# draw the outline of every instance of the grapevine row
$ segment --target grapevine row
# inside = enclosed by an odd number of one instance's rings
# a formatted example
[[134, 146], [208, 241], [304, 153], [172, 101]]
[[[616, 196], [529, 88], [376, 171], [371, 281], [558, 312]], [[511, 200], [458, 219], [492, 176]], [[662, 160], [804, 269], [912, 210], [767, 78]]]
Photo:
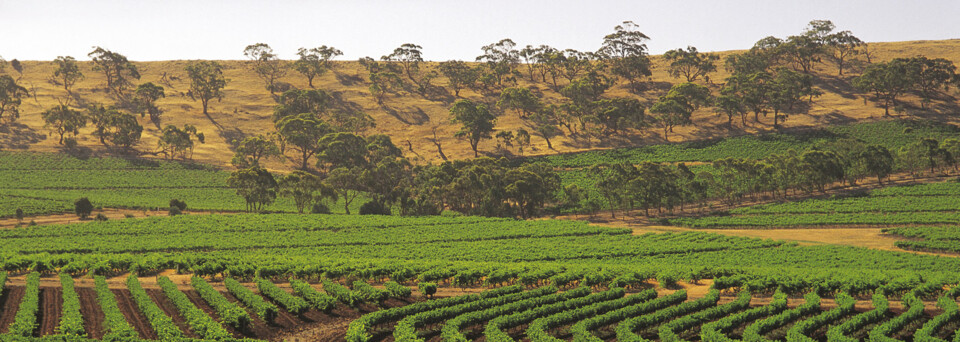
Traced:
[[263, 279], [257, 279], [256, 282], [257, 287], [261, 294], [271, 299], [279, 304], [288, 311], [295, 314], [300, 314], [309, 309], [310, 305], [307, 301], [302, 298], [294, 296], [280, 288], [270, 281]]
[[718, 293], [712, 296], [706, 296], [697, 300], [683, 303], [679, 305], [666, 308], [634, 318], [628, 319], [619, 324], [615, 329], [618, 341], [630, 341], [634, 342], [647, 341], [636, 333], [661, 323], [669, 322], [674, 319], [691, 313], [703, 310], [710, 307], [714, 307], [719, 299]]
[[607, 291], [592, 294], [587, 296], [574, 298], [561, 302], [539, 307], [505, 316], [501, 316], [489, 321], [484, 330], [484, 335], [487, 341], [494, 342], [514, 342], [516, 341], [503, 330], [527, 324], [542, 317], [546, 317], [561, 312], [579, 308], [596, 303], [612, 300], [623, 297], [625, 293], [623, 289], [619, 288], [615, 288]]
[[311, 304], [315, 308], [321, 311], [328, 312], [336, 306], [336, 300], [329, 295], [318, 291], [305, 281], [295, 279], [291, 279], [289, 282], [295, 294], [301, 297]]
[[126, 284], [131, 294], [132, 298], [139, 308], [142, 313], [144, 314], [160, 340], [165, 341], [176, 341], [184, 339], [182, 333], [178, 326], [176, 326], [172, 319], [154, 302], [143, 288], [136, 275], [132, 274], [127, 277]]
[[8, 334], [19, 336], [31, 336], [38, 325], [37, 318], [37, 314], [39, 310], [39, 278], [40, 274], [35, 271], [27, 275], [26, 280], [25, 293], [20, 303], [13, 322], [8, 329]]
[[348, 342], [365, 342], [370, 340], [371, 336], [371, 329], [378, 325], [399, 320], [407, 316], [436, 309], [437, 308], [459, 305], [465, 303], [515, 293], [521, 290], [516, 287], [504, 287], [487, 291], [478, 294], [453, 297], [438, 300], [426, 301], [395, 308], [377, 311], [364, 315], [350, 323], [345, 337]]
[[[75, 290], [74, 281], [68, 274], [59, 274], [61, 286], [63, 303], [60, 320], [56, 330], [58, 334], [73, 336], [85, 337], [86, 335], [83, 324], [82, 315], [80, 309], [81, 306], [79, 297]], [[2, 284], [2, 279], [0, 279], [0, 284]]]
[[104, 336], [104, 341], [112, 338], [120, 340], [135, 340], [139, 335], [134, 328], [130, 326], [122, 312], [120, 310], [114, 294], [109, 288], [103, 276], [95, 276], [95, 290], [98, 301], [105, 316], [104, 326], [106, 333]]
[[743, 335], [743, 340], [747, 342], [768, 342], [771, 341], [763, 335], [803, 316], [808, 315], [819, 310], [820, 302], [820, 298], [814, 291], [805, 295], [805, 303], [794, 309], [785, 311], [777, 315], [763, 319], [752, 324], [745, 329]]
[[888, 321], [873, 328], [869, 333], [869, 338], [871, 342], [895, 342], [900, 341], [890, 336], [920, 317], [924, 314], [924, 305], [921, 299], [917, 298], [917, 291], [912, 291], [903, 296], [903, 301], [904, 305], [907, 309], [907, 311]]
[[214, 288], [202, 278], [194, 276], [191, 279], [191, 285], [206, 302], [216, 311], [222, 322], [230, 325], [239, 329], [246, 327], [251, 320], [247, 312], [236, 304], [228, 300], [218, 291]]
[[811, 318], [798, 322], [791, 327], [788, 331], [786, 337], [786, 342], [816, 342], [814, 338], [809, 337], [810, 333], [835, 321], [846, 315], [854, 312], [856, 299], [844, 293], [839, 293], [834, 297], [838, 307], [820, 314]]
[[[681, 332], [691, 329], [704, 323], [728, 316], [733, 313], [743, 310], [749, 307], [751, 296], [750, 291], [741, 291], [736, 300], [727, 304], [706, 309], [702, 311], [675, 319], [659, 327], [659, 336], [661, 342], [686, 342], [681, 337]], [[706, 297], [717, 297], [719, 300], [719, 290], [711, 290]]]
[[887, 298], [881, 294], [875, 294], [873, 297], [873, 303], [874, 309], [870, 311], [857, 315], [839, 325], [831, 327], [827, 332], [827, 342], [859, 342], [859, 340], [848, 336], [849, 334], [866, 326], [879, 322], [883, 320], [889, 308], [889, 304]]
[[480, 311], [473, 312], [461, 315], [446, 322], [442, 329], [441, 336], [444, 341], [453, 342], [465, 342], [469, 341], [465, 335], [461, 333], [461, 329], [468, 326], [485, 322], [498, 317], [515, 313], [545, 305], [551, 304], [570, 299], [584, 296], [590, 293], [589, 289], [585, 288], [580, 288], [560, 293], [557, 293], [558, 289], [552, 286], [540, 288], [546, 295], [542, 296], [526, 299]]
[[604, 314], [583, 320], [575, 324], [570, 328], [573, 335], [573, 341], [578, 342], [604, 342], [593, 334], [589, 331], [605, 326], [617, 323], [629, 318], [639, 316], [669, 307], [681, 303], [687, 299], [686, 291], [676, 291], [674, 293], [645, 302], [611, 311]]
[[231, 278], [224, 278], [224, 284], [226, 288], [230, 293], [247, 306], [251, 308], [257, 315], [267, 322], [272, 322], [276, 316], [278, 311], [277, 307], [273, 304], [264, 300], [263, 298], [241, 284], [237, 281]]
[[185, 294], [179, 290], [175, 284], [167, 277], [162, 276], [157, 278], [157, 282], [167, 297], [177, 308], [188, 324], [195, 333], [205, 339], [218, 339], [230, 338], [232, 335], [223, 328], [222, 326], [203, 311], [195, 306]]
[[701, 329], [700, 336], [702, 341], [707, 342], [738, 342], [725, 334], [735, 327], [745, 323], [757, 320], [761, 318], [777, 314], [787, 308], [787, 296], [781, 292], [776, 292], [770, 304], [725, 317], [713, 322], [704, 325]]
[[540, 290], [535, 290], [523, 292], [521, 285], [514, 285], [515, 292], [501, 296], [486, 298], [453, 306], [442, 307], [408, 316], [399, 321], [394, 329], [394, 340], [400, 342], [422, 342], [417, 333], [417, 329], [428, 324], [437, 323], [457, 316], [465, 313], [469, 313], [515, 302], [521, 300], [543, 296], [546, 291]]
[[530, 324], [525, 332], [526, 336], [532, 341], [537, 342], [562, 341], [550, 335], [548, 331], [553, 328], [577, 322], [581, 320], [625, 307], [648, 301], [656, 297], [656, 292], [648, 291], [639, 293], [622, 298], [597, 303], [577, 309], [565, 311], [535, 320]]

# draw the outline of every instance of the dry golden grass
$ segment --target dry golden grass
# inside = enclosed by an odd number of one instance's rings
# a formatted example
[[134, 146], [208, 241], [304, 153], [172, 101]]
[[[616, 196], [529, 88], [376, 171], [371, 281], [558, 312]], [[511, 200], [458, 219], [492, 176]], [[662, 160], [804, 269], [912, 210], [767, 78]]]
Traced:
[[[189, 61], [136, 62], [142, 74], [141, 82], [159, 83], [164, 73], [172, 81], [166, 87], [166, 97], [157, 103], [164, 112], [161, 124], [193, 124], [207, 135], [207, 142], [196, 147], [194, 157], [197, 161], [228, 167], [231, 155], [229, 141], [244, 136], [271, 132], [274, 128], [270, 119], [275, 102], [245, 61], [222, 61], [229, 82], [222, 102], [212, 102], [209, 117], [202, 115], [200, 104], [186, 96], [188, 81], [183, 70]], [[336, 62], [336, 68], [315, 80], [314, 85], [335, 95], [342, 105], [365, 111], [376, 120], [377, 127], [367, 133], [386, 133], [417, 163], [438, 162], [439, 157], [433, 144], [428, 139], [436, 127], [446, 155], [451, 158], [467, 158], [473, 156], [468, 143], [452, 137], [457, 127], [449, 122], [448, 108], [455, 98], [452, 93], [425, 98], [413, 91], [389, 96], [381, 107], [369, 93], [366, 74], [357, 62]], [[21, 118], [15, 126], [0, 130], [0, 148], [39, 151], [58, 151], [57, 141], [44, 126], [39, 113], [61, 102], [69, 102], [75, 105], [86, 103], [113, 103], [114, 99], [103, 89], [104, 79], [87, 61], [80, 64], [86, 78], [74, 87], [75, 98], [70, 98], [64, 90], [48, 81], [54, 70], [53, 62], [27, 61], [21, 83], [33, 92], [31, 99], [24, 101]], [[838, 77], [832, 64], [818, 66], [823, 80], [817, 85], [826, 93], [816, 101], [808, 114], [790, 116], [785, 127], [826, 125], [880, 117], [883, 111], [871, 102], [865, 105], [863, 95], [855, 92], [848, 84], [850, 76]], [[545, 154], [664, 142], [658, 129], [652, 128], [620, 137], [610, 137], [602, 141], [573, 140], [568, 136], [557, 137], [554, 143], [555, 151], [549, 150], [542, 139], [534, 136], [531, 154]], [[870, 43], [874, 61], [917, 55], [946, 58], [960, 64], [960, 40]], [[694, 114], [695, 126], [677, 128], [670, 141], [692, 140], [766, 131], [772, 130], [768, 117], [760, 124], [749, 122], [747, 127], [727, 127], [724, 120], [707, 108]], [[667, 75], [665, 61], [659, 56], [653, 56], [654, 73], [650, 80], [650, 89], [638, 96], [647, 102], [652, 101], [679, 80]], [[910, 115], [944, 116], [936, 114], [957, 110], [956, 100], [951, 98], [935, 102], [932, 111], [920, 111], [917, 98], [907, 98]], [[144, 139], [136, 148], [141, 151], [155, 151], [158, 129], [146, 119], [142, 119]], [[542, 94], [547, 101], [557, 101], [561, 97], [545, 83], [531, 83], [524, 78], [519, 84]], [[524, 126], [524, 121], [510, 111], [500, 116], [497, 130], [515, 130]], [[87, 127], [78, 138], [80, 145], [98, 151], [103, 149]], [[307, 88], [306, 79], [292, 70], [282, 81], [300, 88]], [[469, 90], [462, 90], [461, 97], [490, 102], [496, 100]], [[605, 96], [634, 96], [621, 83]], [[268, 168], [288, 171], [293, 162], [271, 162]], [[495, 142], [487, 140], [480, 147], [484, 153], [494, 153]], [[715, 83], [728, 76], [724, 70], [709, 75]], [[446, 79], [440, 78], [433, 83], [446, 87]], [[716, 92], [718, 84], [707, 84]], [[428, 63], [426, 68], [434, 68], [436, 63]]]

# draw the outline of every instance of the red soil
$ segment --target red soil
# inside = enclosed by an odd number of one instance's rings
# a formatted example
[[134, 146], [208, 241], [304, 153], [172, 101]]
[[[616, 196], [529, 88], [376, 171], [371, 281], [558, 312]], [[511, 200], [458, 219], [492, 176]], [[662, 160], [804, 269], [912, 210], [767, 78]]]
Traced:
[[168, 316], [169, 316], [180, 329], [184, 336], [194, 338], [199, 338], [199, 336], [191, 330], [185, 319], [179, 312], [175, 305], [165, 296], [162, 290], [156, 289], [144, 289], [152, 299], [164, 312]]
[[10, 325], [13, 322], [20, 303], [21, 302], [25, 292], [23, 287], [16, 287], [8, 286], [3, 290], [3, 294], [0, 298], [3, 304], [2, 309], [0, 312], [0, 333], [7, 333]]
[[103, 312], [96, 297], [96, 293], [93, 288], [85, 287], [76, 287], [76, 291], [79, 297], [84, 324], [84, 328], [89, 338], [94, 339], [101, 339], [103, 336], [103, 322], [105, 317]]
[[137, 305], [130, 294], [129, 290], [118, 290], [111, 290], [115, 295], [119, 308], [126, 318], [130, 325], [136, 329], [142, 339], [148, 339], [153, 340], [157, 339], [157, 335], [153, 330], [146, 316], [141, 313]]
[[63, 301], [62, 296], [62, 289], [59, 287], [45, 287], [40, 289], [40, 302], [41, 314], [39, 322], [39, 329], [35, 332], [35, 336], [38, 337], [46, 335], [55, 334], [62, 312]]

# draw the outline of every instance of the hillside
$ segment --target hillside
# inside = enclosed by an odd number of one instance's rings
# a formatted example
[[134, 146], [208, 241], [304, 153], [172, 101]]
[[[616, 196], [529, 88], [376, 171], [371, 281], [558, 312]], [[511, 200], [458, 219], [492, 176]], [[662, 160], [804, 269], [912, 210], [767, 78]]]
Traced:
[[[186, 96], [188, 84], [184, 70], [189, 61], [161, 61], [157, 62], [135, 62], [142, 75], [140, 82], [153, 82], [165, 86], [166, 97], [157, 102], [163, 112], [162, 124], [193, 124], [206, 134], [207, 142], [196, 147], [193, 159], [198, 161], [228, 167], [232, 153], [229, 149], [229, 141], [246, 136], [274, 131], [270, 118], [275, 102], [245, 61], [222, 61], [229, 82], [222, 102], [213, 102], [209, 117], [201, 114], [201, 105]], [[375, 118], [377, 127], [369, 133], [387, 133], [417, 164], [440, 161], [434, 145], [429, 140], [435, 127], [446, 155], [452, 159], [472, 157], [468, 142], [452, 137], [457, 127], [449, 122], [448, 107], [456, 100], [451, 89], [447, 94], [425, 98], [415, 92], [403, 92], [399, 95], [389, 95], [381, 107], [369, 93], [366, 72], [356, 61], [338, 61], [333, 70], [314, 81], [315, 86], [334, 95], [338, 106], [362, 110]], [[25, 61], [21, 83], [31, 91], [31, 98], [23, 102], [21, 118], [14, 124], [0, 129], [0, 150], [57, 151], [57, 139], [50, 139], [51, 132], [44, 128], [40, 113], [47, 108], [69, 100], [73, 104], [114, 102], [103, 89], [104, 75], [92, 70], [91, 62], [81, 62], [80, 67], [86, 78], [73, 87], [74, 98], [68, 100], [66, 91], [48, 80], [55, 67], [51, 61]], [[791, 116], [785, 123], [786, 128], [840, 124], [881, 117], [884, 112], [848, 85], [857, 67], [838, 78], [833, 64], [821, 64], [817, 66], [818, 85], [825, 94], [817, 99], [808, 114]], [[555, 151], [548, 149], [541, 138], [533, 136], [530, 154], [539, 155], [664, 142], [656, 127], [606, 139], [573, 139], [568, 136], [557, 137], [553, 144]], [[870, 43], [873, 62], [923, 54], [931, 58], [945, 58], [960, 64], [960, 40]], [[726, 120], [715, 115], [709, 107], [694, 113], [695, 126], [679, 127], [669, 141], [695, 140], [771, 131], [770, 118], [761, 124], [748, 122], [748, 127], [726, 127]], [[918, 98], [906, 97], [907, 115], [953, 122], [958, 118], [941, 114], [957, 111], [956, 90], [952, 89], [925, 110], [920, 110]], [[653, 56], [654, 67], [647, 91], [639, 95], [647, 104], [662, 95], [669, 86], [680, 81], [667, 75], [666, 62], [659, 56]], [[145, 118], [140, 120], [145, 129], [143, 139], [136, 149], [149, 153], [156, 149], [157, 128]], [[529, 87], [548, 101], [560, 99], [560, 95], [544, 83], [531, 83], [525, 78], [519, 81], [520, 86]], [[524, 121], [511, 112], [501, 115], [496, 128], [500, 130], [516, 130], [524, 125]], [[81, 146], [97, 151], [103, 149], [87, 127], [78, 138]], [[291, 70], [281, 81], [300, 88], [307, 88], [306, 78]], [[632, 96], [621, 81], [605, 93], [605, 97]], [[465, 88], [461, 93], [462, 97], [493, 103], [497, 100]], [[709, 76], [716, 83], [708, 84], [715, 93], [728, 73], [722, 68]], [[480, 143], [481, 152], [494, 153], [496, 142], [489, 140]], [[272, 162], [267, 167], [279, 170], [289, 169], [292, 163]], [[441, 77], [434, 81], [436, 85], [447, 86], [447, 81]], [[428, 63], [427, 69], [436, 68], [436, 63]], [[19, 76], [8, 67], [5, 72]], [[169, 82], [160, 82], [164, 74]]]

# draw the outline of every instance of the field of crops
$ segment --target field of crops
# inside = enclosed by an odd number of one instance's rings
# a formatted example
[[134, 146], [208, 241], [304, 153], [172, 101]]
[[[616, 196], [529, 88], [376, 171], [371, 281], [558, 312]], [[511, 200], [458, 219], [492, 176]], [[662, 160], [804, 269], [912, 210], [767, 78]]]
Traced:
[[[863, 299], [879, 293], [894, 300], [925, 284], [940, 284], [925, 297], [935, 297], [946, 288], [956, 288], [960, 259], [834, 246], [798, 246], [784, 242], [697, 232], [633, 235], [627, 230], [593, 226], [580, 221], [528, 220], [467, 217], [422, 217], [273, 214], [238, 214], [234, 215], [182, 215], [0, 230], [0, 268], [18, 276], [36, 274], [66, 285], [35, 290], [33, 276], [27, 276], [25, 285], [9, 286], [0, 302], [0, 333], [12, 336], [75, 334], [96, 339], [129, 336], [145, 339], [177, 340], [188, 337], [225, 341], [235, 338], [273, 339], [283, 332], [309, 328], [330, 334], [316, 340], [347, 338], [351, 341], [418, 341], [438, 338], [444, 341], [494, 340], [573, 341], [724, 340], [719, 337], [745, 339], [755, 333], [770, 339], [805, 336], [818, 340], [828, 337], [827, 326], [865, 314], [819, 307], [819, 299], [795, 308], [759, 299], [751, 305], [748, 297], [765, 298], [778, 291], [790, 296], [847, 294]], [[417, 290], [430, 288], [432, 283], [441, 287], [486, 289], [478, 294], [431, 299]], [[717, 291], [688, 299], [683, 291], [655, 293], [651, 288], [674, 289], [709, 278]], [[170, 270], [193, 275], [188, 287], [160, 276], [151, 288], [138, 284]], [[878, 332], [890, 336], [912, 336], [923, 324], [909, 324]], [[943, 338], [952, 338], [955, 324], [942, 324], [923, 331]], [[69, 292], [69, 279], [95, 279], [96, 287], [75, 286], [76, 298]], [[103, 277], [127, 276], [123, 292], [105, 283]], [[848, 335], [873, 333], [879, 325], [862, 324]], [[705, 324], [722, 320], [735, 322], [705, 330]], [[74, 321], [56, 331], [60, 317]], [[910, 322], [931, 321], [935, 318], [923, 316]], [[783, 318], [773, 318], [793, 310], [802, 310]]]
[[[180, 162], [114, 158], [110, 157], [81, 159], [64, 154], [11, 152], [0, 152], [0, 217], [12, 217], [18, 207], [28, 216], [73, 211], [73, 201], [81, 197], [88, 197], [96, 207], [153, 210], [166, 210], [171, 199], [177, 199], [187, 202], [189, 210], [240, 211], [245, 209], [245, 202], [234, 190], [225, 186], [229, 173], [206, 166]], [[267, 210], [281, 212], [296, 212], [296, 207], [291, 199], [280, 197]], [[342, 203], [327, 203], [333, 213], [344, 212]], [[360, 198], [350, 205], [355, 212], [365, 199]]]
[[713, 140], [618, 149], [554, 155], [528, 158], [529, 161], [544, 161], [561, 168], [582, 168], [603, 163], [618, 163], [627, 162], [636, 164], [643, 161], [662, 162], [707, 162], [723, 158], [735, 158], [760, 159], [774, 153], [781, 153], [791, 149], [800, 151], [823, 142], [845, 138], [860, 139], [869, 144], [877, 144], [882, 145], [893, 151], [916, 141], [920, 138], [933, 138], [939, 141], [950, 138], [960, 138], [960, 131], [955, 126], [926, 121], [893, 120], [856, 124], [845, 126], [833, 126], [818, 130], [789, 133], [754, 135]]
[[754, 227], [789, 227], [810, 226], [855, 225], [883, 226], [960, 224], [960, 183], [953, 181], [947, 182], [882, 188], [861, 196], [847, 197], [840, 197], [758, 205], [731, 210], [728, 214], [693, 218], [682, 218], [671, 220], [672, 224], [700, 228]]

